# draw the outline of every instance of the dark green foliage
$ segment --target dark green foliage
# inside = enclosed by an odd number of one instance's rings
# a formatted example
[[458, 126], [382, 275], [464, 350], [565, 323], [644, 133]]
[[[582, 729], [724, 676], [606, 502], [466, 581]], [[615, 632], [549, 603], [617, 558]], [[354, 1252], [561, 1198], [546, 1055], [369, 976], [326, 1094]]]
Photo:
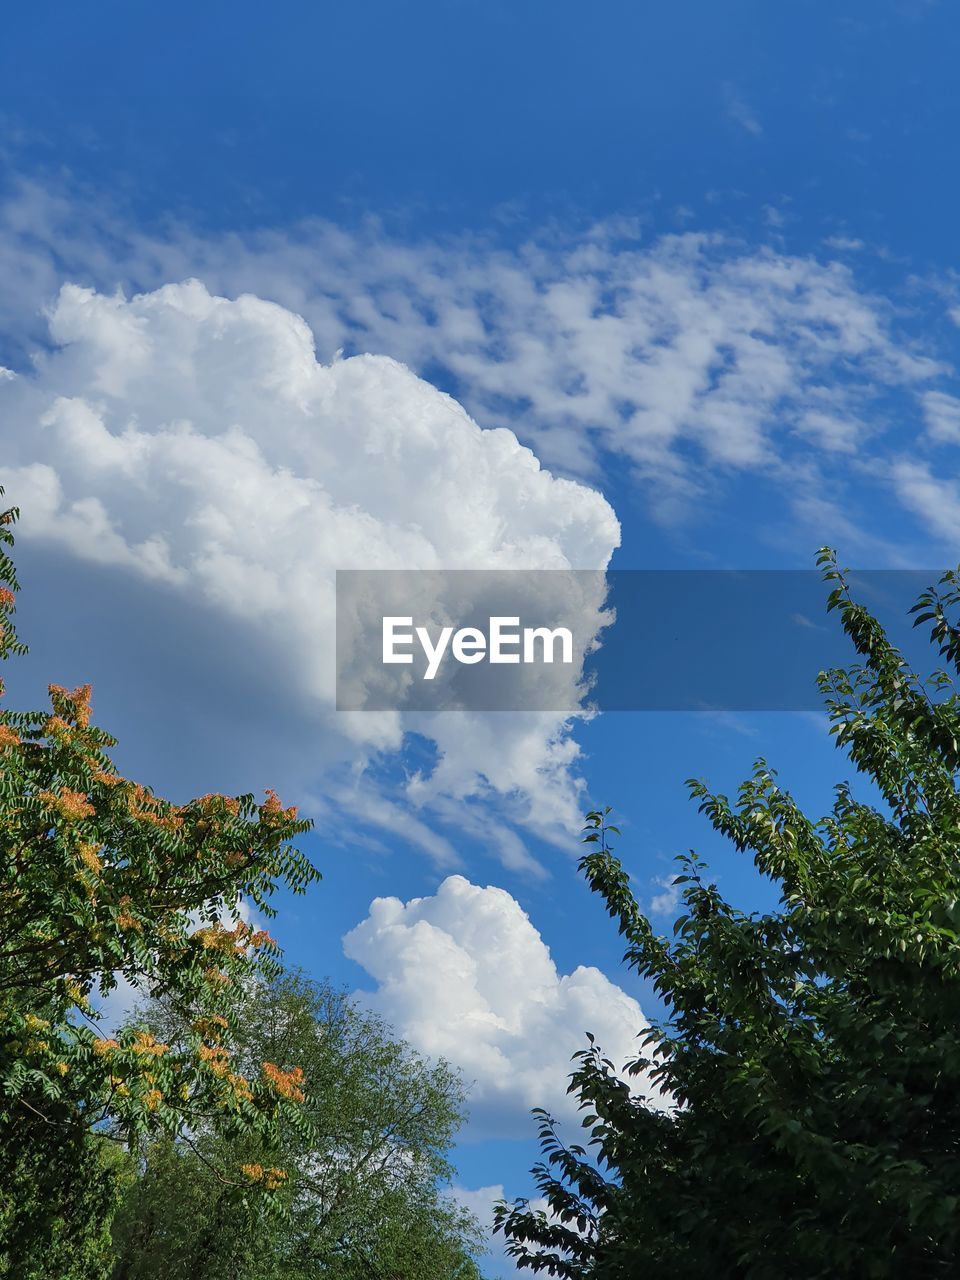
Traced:
[[[610, 849], [606, 814], [588, 814], [590, 849], [580, 865], [626, 939], [626, 963], [653, 983], [669, 1012], [647, 1038], [637, 1063], [676, 1104], [666, 1113], [639, 1102], [594, 1045], [581, 1055], [571, 1085], [584, 1111], [592, 1150], [563, 1146], [549, 1117], [540, 1117], [545, 1162], [535, 1173], [554, 1213], [548, 1218], [525, 1205], [501, 1206], [500, 1224], [521, 1266], [570, 1279], [631, 1280], [644, 1275], [683, 1278], [931, 1277], [960, 1275], [960, 801], [957, 785], [960, 704], [951, 678], [941, 673], [925, 684], [909, 671], [871, 614], [852, 599], [830, 553], [820, 558], [831, 587], [829, 599], [861, 660], [852, 670], [827, 672], [820, 679], [837, 743], [872, 784], [875, 801], [867, 804], [842, 783], [830, 814], [816, 823], [805, 817], [762, 760], [733, 801], [691, 782], [701, 813], [781, 889], [779, 910], [747, 916], [723, 900], [694, 854], [682, 860], [683, 910], [671, 941], [655, 935], [632, 895], [628, 877]], [[932, 625], [934, 644], [956, 674], [960, 649], [958, 577], [950, 573], [917, 606], [917, 623]]]
[[89, 1134], [64, 1102], [53, 1115], [54, 1125], [28, 1112], [12, 1124], [9, 1112], [0, 1114], [0, 1237], [6, 1244], [0, 1260], [0, 1275], [15, 1280], [108, 1280], [114, 1256], [108, 1226], [132, 1171], [121, 1149], [104, 1137]]

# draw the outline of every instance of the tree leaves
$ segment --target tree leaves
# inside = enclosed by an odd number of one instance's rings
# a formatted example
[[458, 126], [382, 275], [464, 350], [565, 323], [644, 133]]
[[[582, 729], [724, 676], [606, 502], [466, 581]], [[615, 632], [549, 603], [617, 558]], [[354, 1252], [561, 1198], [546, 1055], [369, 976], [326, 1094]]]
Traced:
[[[82, 1137], [108, 1124], [116, 1135], [131, 1141], [146, 1133], [175, 1132], [204, 1114], [268, 1142], [284, 1112], [297, 1104], [261, 1074], [249, 1079], [231, 1067], [229, 1008], [231, 993], [254, 973], [267, 977], [277, 971], [278, 947], [265, 931], [254, 930], [243, 918], [247, 903], [270, 915], [269, 898], [279, 884], [301, 893], [318, 875], [293, 841], [310, 826], [269, 791], [263, 799], [207, 795], [178, 806], [119, 774], [108, 755], [116, 740], [91, 722], [89, 685], [70, 690], [51, 684], [49, 711], [0, 713], [0, 1146], [36, 1140], [36, 1152], [22, 1152], [23, 1169], [45, 1159], [91, 1159]], [[106, 995], [120, 982], [179, 1001], [219, 1029], [215, 1036], [197, 1031], [175, 1048], [155, 1041], [148, 1028], [130, 1026], [114, 1037], [101, 1034], [92, 997]], [[0, 656], [22, 652], [11, 623], [18, 583], [7, 553], [15, 511], [0, 517]], [[11, 1246], [5, 1238], [5, 1215], [0, 1209], [0, 1275]], [[76, 1170], [63, 1168], [65, 1183]]]
[[655, 936], [610, 845], [609, 809], [588, 813], [582, 869], [626, 940], [625, 962], [652, 982], [667, 1007], [668, 1019], [648, 1032], [642, 1063], [675, 1104], [672, 1112], [655, 1111], [632, 1095], [594, 1044], [582, 1054], [572, 1077], [590, 1138], [590, 1155], [563, 1145], [549, 1117], [539, 1120], [545, 1162], [534, 1174], [552, 1212], [533, 1216], [526, 1205], [501, 1206], [498, 1222], [520, 1267], [574, 1279], [630, 1280], [650, 1269], [665, 1277], [893, 1277], [952, 1275], [960, 1262], [960, 1222], [956, 1213], [960, 1168], [960, 805], [957, 788], [960, 711], [954, 680], [960, 658], [958, 575], [950, 572], [916, 603], [915, 623], [930, 626], [932, 644], [954, 669], [923, 682], [909, 669], [872, 614], [855, 600], [831, 550], [817, 556], [829, 589], [826, 609], [837, 614], [861, 662], [819, 677], [836, 742], [875, 789], [879, 802], [858, 800], [847, 783], [838, 786], [833, 811], [816, 821], [807, 818], [762, 759], [732, 800], [691, 779], [690, 792], [710, 824], [781, 888], [779, 910], [746, 916], [724, 900], [694, 853], [680, 859], [683, 910], [670, 942]]

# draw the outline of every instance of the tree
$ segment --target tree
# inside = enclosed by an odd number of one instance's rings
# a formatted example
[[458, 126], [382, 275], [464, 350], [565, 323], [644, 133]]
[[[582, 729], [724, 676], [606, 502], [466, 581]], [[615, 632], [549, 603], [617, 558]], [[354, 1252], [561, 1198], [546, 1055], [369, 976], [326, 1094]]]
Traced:
[[830, 551], [819, 558], [831, 587], [828, 600], [860, 658], [854, 667], [819, 678], [837, 743], [871, 784], [869, 801], [838, 785], [832, 812], [817, 822], [807, 819], [762, 759], [734, 802], [692, 781], [701, 812], [781, 890], [778, 910], [747, 915], [725, 902], [694, 854], [681, 861], [683, 908], [670, 940], [654, 935], [611, 848], [607, 814], [588, 814], [589, 849], [580, 866], [627, 941], [625, 962], [654, 983], [668, 1014], [650, 1033], [631, 1072], [647, 1071], [673, 1101], [672, 1111], [649, 1108], [593, 1044], [581, 1054], [572, 1080], [593, 1150], [563, 1144], [551, 1117], [540, 1115], [544, 1162], [534, 1171], [552, 1212], [536, 1214], [524, 1202], [499, 1207], [498, 1222], [519, 1265], [556, 1276], [624, 1280], [648, 1273], [663, 1277], [929, 1277], [955, 1275], [960, 1267], [960, 817], [960, 703], [953, 680], [960, 667], [960, 577], [949, 572], [913, 610], [951, 670], [924, 682], [911, 672], [871, 614], [853, 599]]
[[[266, 1062], [241, 1073], [232, 1064], [230, 1010], [236, 985], [255, 973], [274, 973], [279, 948], [266, 932], [249, 926], [244, 914], [248, 906], [272, 916], [269, 898], [280, 882], [300, 893], [317, 874], [291, 841], [310, 826], [269, 791], [264, 801], [210, 794], [180, 806], [119, 774], [108, 755], [116, 740], [91, 723], [89, 686], [70, 691], [52, 684], [50, 712], [0, 712], [0, 1174], [0, 1274], [64, 1276], [64, 1271], [25, 1268], [24, 1258], [48, 1256], [57, 1238], [100, 1242], [117, 1178], [116, 1162], [102, 1154], [107, 1132], [125, 1142], [149, 1133], [177, 1133], [203, 1117], [268, 1144], [299, 1110], [287, 1075]], [[175, 1046], [157, 1039], [146, 1027], [129, 1026], [116, 1036], [102, 1034], [91, 996], [105, 995], [122, 980], [164, 996], [193, 1012], [190, 1030]], [[18, 582], [8, 553], [16, 510], [0, 514], [0, 658], [23, 652], [13, 622]], [[38, 1172], [52, 1187], [75, 1189], [74, 1201], [53, 1216], [38, 1202]], [[239, 1192], [276, 1192], [236, 1171], [230, 1177]]]
[[97, 1137], [75, 1122], [75, 1110], [63, 1102], [42, 1119], [28, 1112], [20, 1118], [14, 1136], [0, 1146], [0, 1233], [0, 1274], [22, 1280], [89, 1280], [108, 1276], [114, 1259], [109, 1225], [120, 1200], [122, 1186], [130, 1171], [123, 1151], [106, 1139]]
[[[246, 1135], [226, 1135], [211, 1126], [198, 1126], [188, 1143], [161, 1136], [145, 1142], [138, 1154], [141, 1173], [128, 1192], [113, 1229], [118, 1252], [114, 1280], [207, 1280], [228, 1275], [234, 1280], [437, 1280], [476, 1280], [479, 1274], [471, 1256], [480, 1246], [476, 1224], [439, 1190], [451, 1172], [447, 1154], [463, 1117], [463, 1090], [459, 1076], [443, 1063], [430, 1066], [371, 1016], [337, 990], [288, 972], [268, 982], [248, 982], [233, 1011], [236, 1064], [247, 1071], [266, 1059], [288, 1070], [296, 1063], [305, 1124], [284, 1130], [278, 1150], [270, 1152]], [[281, 1192], [283, 1213], [271, 1215], [261, 1202], [240, 1202], [220, 1180], [218, 1169], [243, 1167], [254, 1178], [268, 1178], [267, 1162], [278, 1158], [287, 1173]], [[174, 1046], [189, 1035], [189, 1025], [166, 998], [137, 1011], [137, 1021]]]

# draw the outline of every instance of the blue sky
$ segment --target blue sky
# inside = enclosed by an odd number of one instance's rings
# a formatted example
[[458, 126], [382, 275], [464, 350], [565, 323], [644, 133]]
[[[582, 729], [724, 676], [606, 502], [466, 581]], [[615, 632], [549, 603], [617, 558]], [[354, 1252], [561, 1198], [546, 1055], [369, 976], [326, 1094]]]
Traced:
[[816, 715], [608, 714], [584, 724], [345, 725], [329, 708], [330, 575], [336, 566], [807, 568], [824, 541], [859, 567], [941, 567], [956, 562], [960, 525], [955, 53], [960, 20], [949, 4], [932, 2], [660, 4], [362, 2], [346, 5], [43, 3], [9, 12], [0, 57], [0, 357], [4, 444], [0, 478], [21, 508], [22, 628], [34, 650], [8, 682], [17, 701], [40, 697], [47, 681], [94, 681], [97, 718], [119, 735], [122, 766], [173, 793], [273, 785], [318, 818], [309, 846], [325, 878], [306, 901], [284, 902], [278, 930], [292, 962], [366, 992], [424, 1052], [462, 1050], [476, 1109], [458, 1153], [460, 1187], [525, 1193], [534, 1150], [524, 1109], [562, 1094], [563, 1062], [587, 1028], [621, 1039], [653, 998], [620, 965], [616, 936], [575, 873], [575, 815], [590, 802], [611, 803], [623, 817], [622, 851], [641, 897], [669, 925], [671, 857], [693, 845], [711, 860], [724, 891], [745, 907], [768, 903], [771, 891], [697, 819], [682, 782], [694, 773], [729, 791], [763, 753], [811, 809], [823, 808], [844, 769]]
[[499, 208], [519, 206], [537, 217], [585, 212], [595, 217], [685, 206], [714, 225], [737, 216], [723, 201], [738, 192], [744, 221], [788, 200], [796, 204], [796, 235], [810, 245], [829, 227], [888, 242], [892, 250], [935, 263], [952, 246], [954, 170], [948, 162], [956, 121], [952, 55], [956, 24], [948, 5], [895, 0], [769, 6], [760, 0], [672, 5], [605, 3], [590, 12], [572, 3], [368, 2], [341, 6], [172, 3], [159, 11], [116, 1], [90, 12], [65, 3], [18, 7], [10, 16], [2, 63], [8, 116], [51, 163], [76, 165], [92, 182], [121, 185], [154, 211], [186, 211], [212, 226], [280, 220], [303, 214], [400, 216], [429, 230], [486, 227]]

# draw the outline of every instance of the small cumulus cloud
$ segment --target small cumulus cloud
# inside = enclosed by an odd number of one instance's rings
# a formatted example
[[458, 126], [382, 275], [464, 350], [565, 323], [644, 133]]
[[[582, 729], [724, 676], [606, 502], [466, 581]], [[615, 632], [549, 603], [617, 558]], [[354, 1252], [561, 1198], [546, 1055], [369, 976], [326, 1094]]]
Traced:
[[675, 914], [681, 901], [682, 886], [675, 875], [654, 878], [654, 883], [660, 888], [660, 892], [652, 897], [650, 903], [650, 913], [655, 916], [669, 916]]
[[577, 1115], [576, 1104], [565, 1091], [573, 1054], [586, 1047], [586, 1032], [594, 1034], [605, 1055], [621, 1067], [639, 1054], [638, 1039], [648, 1024], [637, 1002], [595, 968], [580, 966], [567, 975], [559, 973], [545, 942], [515, 899], [502, 888], [477, 886], [458, 874], [447, 878], [433, 896], [412, 899], [378, 898], [371, 905], [368, 917], [344, 938], [344, 951], [376, 980], [376, 990], [363, 997], [423, 1054], [444, 1058], [461, 1068], [472, 1087], [469, 1100], [473, 1135], [525, 1133], [530, 1108], [541, 1106], [572, 1123]]
[[[451, 1186], [450, 1195], [458, 1204], [476, 1219], [489, 1238], [488, 1252], [481, 1260], [481, 1269], [485, 1275], [491, 1275], [491, 1280], [512, 1280], [525, 1274], [505, 1252], [503, 1236], [493, 1234], [494, 1208], [498, 1203], [509, 1199], [502, 1184], [491, 1184], [475, 1188], [468, 1188], [458, 1185]], [[528, 1199], [528, 1205], [531, 1211], [549, 1213], [549, 1205], [544, 1197], [535, 1196]]]

